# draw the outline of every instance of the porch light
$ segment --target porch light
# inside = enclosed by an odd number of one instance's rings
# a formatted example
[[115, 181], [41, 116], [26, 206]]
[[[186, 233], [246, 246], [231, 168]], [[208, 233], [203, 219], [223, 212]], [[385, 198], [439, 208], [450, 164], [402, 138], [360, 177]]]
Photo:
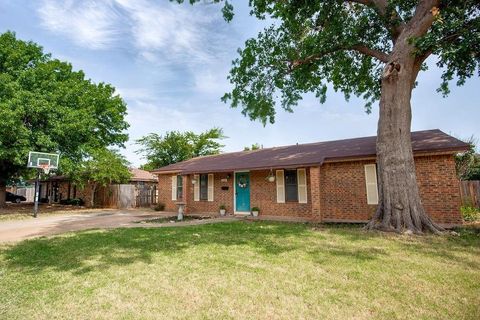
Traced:
[[271, 168], [269, 174], [266, 178], [267, 181], [273, 183], [275, 180], [275, 176], [272, 169]]
[[191, 181], [194, 186], [197, 182], [197, 179], [193, 178]]

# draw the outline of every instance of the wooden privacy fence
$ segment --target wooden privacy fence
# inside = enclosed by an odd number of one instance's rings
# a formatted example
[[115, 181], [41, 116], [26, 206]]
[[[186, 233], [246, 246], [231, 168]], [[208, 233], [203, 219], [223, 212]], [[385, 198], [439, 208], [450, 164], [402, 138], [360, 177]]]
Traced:
[[23, 196], [26, 198], [26, 202], [33, 202], [34, 200], [34, 187], [24, 187], [22, 188], [16, 188], [15, 194]]
[[120, 208], [126, 208], [126, 209], [138, 207], [147, 207], [156, 204], [157, 195], [156, 190], [156, 185], [143, 185], [121, 184], [116, 184], [105, 187], [101, 187], [96, 191], [95, 200], [95, 206], [99, 207]]
[[480, 181], [460, 181], [461, 199], [463, 207], [464, 206], [472, 206], [480, 208]]
[[155, 205], [157, 202], [157, 186], [155, 185], [137, 185], [136, 188], [136, 207], [150, 207], [151, 205]]

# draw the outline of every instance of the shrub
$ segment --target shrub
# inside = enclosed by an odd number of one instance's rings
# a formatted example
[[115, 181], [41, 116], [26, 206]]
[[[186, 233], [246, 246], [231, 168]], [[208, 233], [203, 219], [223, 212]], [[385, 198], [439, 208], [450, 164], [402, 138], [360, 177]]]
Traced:
[[84, 200], [80, 198], [74, 198], [72, 199], [61, 199], [59, 203], [63, 205], [84, 206]]
[[155, 211], [164, 211], [165, 207], [165, 204], [161, 202], [159, 202], [154, 208]]
[[222, 210], [226, 210], [226, 206], [227, 205], [223, 204], [219, 206], [219, 209]]
[[462, 216], [465, 222], [466, 221], [470, 221], [468, 222], [480, 220], [480, 209], [472, 206], [462, 206], [461, 209]]
[[79, 198], [73, 198], [75, 199], [71, 199], [71, 205], [79, 206], [83, 206], [85, 202], [84, 201], [83, 199]]
[[260, 211], [260, 209], [258, 207], [254, 207], [250, 210], [253, 211], [261, 212]]

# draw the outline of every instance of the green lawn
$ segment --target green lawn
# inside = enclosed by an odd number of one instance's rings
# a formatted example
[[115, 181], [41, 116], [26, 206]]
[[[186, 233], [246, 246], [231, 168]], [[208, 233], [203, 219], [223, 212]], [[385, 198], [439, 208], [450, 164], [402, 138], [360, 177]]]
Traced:
[[201, 319], [349, 319], [478, 319], [480, 314], [480, 233], [476, 230], [461, 230], [459, 236], [415, 237], [365, 233], [358, 227], [332, 226], [314, 227], [303, 224], [241, 221], [197, 226], [145, 229], [139, 228], [81, 232], [45, 239], [29, 240], [0, 249], [0, 319], [108, 319], [112, 318], [131, 319], [186, 318]]

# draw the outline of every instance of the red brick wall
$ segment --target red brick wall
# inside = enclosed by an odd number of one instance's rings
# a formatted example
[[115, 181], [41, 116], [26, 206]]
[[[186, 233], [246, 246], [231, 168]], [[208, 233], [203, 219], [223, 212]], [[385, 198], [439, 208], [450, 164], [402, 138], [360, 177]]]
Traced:
[[[375, 161], [353, 161], [349, 162], [327, 163], [318, 168], [314, 167], [307, 169], [308, 200], [307, 204], [291, 203], [276, 203], [276, 182], [271, 183], [264, 179], [270, 174], [268, 170], [250, 171], [251, 187], [251, 207], [258, 206], [261, 211], [260, 215], [306, 218], [314, 220], [361, 221], [367, 221], [375, 211], [376, 205], [367, 205], [364, 166]], [[428, 214], [437, 222], [453, 224], [461, 223], [461, 217], [459, 211], [460, 204], [459, 183], [455, 174], [455, 165], [453, 155], [439, 155], [438, 156], [416, 157], [417, 176], [423, 203]], [[215, 173], [214, 192], [214, 201], [193, 201], [193, 186], [191, 182], [191, 175], [184, 183], [184, 191], [187, 201], [187, 212], [217, 214], [220, 204], [226, 204], [228, 214], [233, 212], [234, 173]], [[167, 211], [176, 211], [177, 207], [171, 199], [171, 175], [159, 175], [159, 201], [165, 203]], [[231, 177], [225, 182], [220, 181], [227, 178], [227, 174]], [[228, 187], [228, 190], [221, 190], [222, 186]]]
[[269, 174], [269, 170], [263, 171], [250, 171], [251, 185], [251, 207], [259, 207], [260, 211], [260, 215], [270, 215], [286, 217], [294, 217], [311, 218], [312, 214], [309, 170], [306, 170], [307, 176], [307, 203], [303, 204], [296, 202], [277, 203], [276, 188], [276, 182], [269, 182], [265, 179]]
[[370, 163], [375, 163], [372, 161], [354, 161], [350, 162], [326, 163], [320, 167], [320, 179], [321, 203], [320, 203], [322, 219], [333, 220], [368, 220], [375, 210], [376, 205], [367, 205], [364, 165]]
[[445, 156], [436, 156], [420, 157], [416, 158], [417, 179], [419, 186], [424, 207], [427, 213], [437, 222], [451, 224], [460, 224], [462, 221], [459, 209], [461, 205], [459, 180], [456, 175], [454, 156], [443, 155]]
[[172, 199], [171, 176], [172, 175], [159, 175], [158, 194], [158, 201], [159, 203], [163, 203], [165, 206], [165, 211], [170, 211], [172, 212], [177, 210], [177, 207]]
[[[194, 187], [192, 183], [190, 183], [189, 188], [188, 208], [189, 212], [196, 212], [218, 214], [219, 212], [219, 206], [223, 204], [227, 206], [226, 207], [227, 213], [233, 213], [233, 192], [234, 194], [233, 185], [234, 177], [233, 173], [214, 173], [214, 201], [201, 200], [199, 201], [194, 201]], [[222, 187], [228, 187], [228, 190], [222, 190]], [[221, 179], [226, 179], [226, 182], [222, 182]], [[227, 180], [227, 175], [230, 177]]]
[[[250, 171], [251, 199], [251, 207], [259, 207], [262, 215], [270, 215], [300, 217], [311, 217], [311, 210], [310, 189], [308, 186], [308, 204], [290, 203], [284, 203], [280, 204], [276, 202], [276, 183], [269, 182], [265, 179], [269, 174], [269, 170], [264, 170], [260, 171]], [[196, 213], [207, 213], [218, 214], [220, 204], [225, 204], [227, 208], [227, 213], [233, 213], [234, 207], [234, 172], [230, 173], [214, 173], [214, 201], [194, 201], [194, 187], [191, 181], [192, 175], [188, 176], [189, 184], [184, 184], [184, 188], [188, 186], [187, 197], [187, 212]], [[176, 202], [171, 200], [171, 175], [159, 175], [159, 201], [166, 205], [165, 211], [177, 211]], [[309, 174], [307, 169], [307, 185], [310, 184]], [[222, 190], [222, 187], [228, 187], [228, 190]], [[222, 183], [222, 179], [228, 180]], [[226, 178], [229, 174], [229, 179]]]
[[[376, 209], [376, 205], [367, 205], [364, 166], [374, 161], [356, 161], [353, 162], [326, 163], [320, 169], [321, 211], [322, 219], [335, 220], [368, 220]], [[426, 212], [436, 221], [440, 223], [455, 224], [461, 223], [460, 208], [459, 182], [456, 176], [454, 158], [450, 155], [436, 155], [438, 156], [419, 157], [415, 158], [417, 178], [422, 199]]]

